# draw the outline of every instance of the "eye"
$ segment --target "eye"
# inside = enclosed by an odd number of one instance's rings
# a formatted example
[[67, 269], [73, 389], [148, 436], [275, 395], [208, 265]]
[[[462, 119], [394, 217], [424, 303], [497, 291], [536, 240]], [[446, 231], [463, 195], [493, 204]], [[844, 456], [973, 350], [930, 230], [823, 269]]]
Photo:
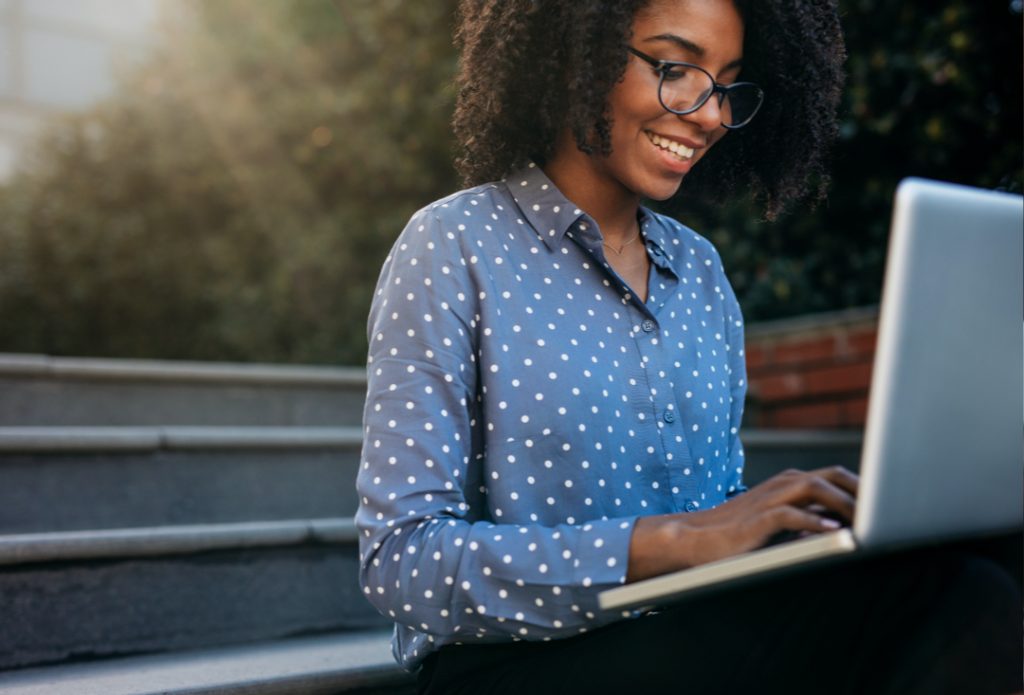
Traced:
[[664, 64], [655, 72], [657, 72], [664, 76], [665, 81], [674, 81], [686, 77], [690, 69], [686, 66], [675, 64]]

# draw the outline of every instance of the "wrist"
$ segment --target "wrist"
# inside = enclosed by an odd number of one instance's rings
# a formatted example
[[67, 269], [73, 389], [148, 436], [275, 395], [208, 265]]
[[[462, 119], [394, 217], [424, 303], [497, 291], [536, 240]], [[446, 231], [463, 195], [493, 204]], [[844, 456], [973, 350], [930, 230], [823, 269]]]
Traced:
[[636, 521], [630, 543], [629, 558], [629, 565], [626, 579], [627, 583], [638, 581], [688, 567], [693, 566], [693, 551], [694, 535], [693, 530], [685, 519], [686, 514], [669, 514], [654, 516], [642, 517]]

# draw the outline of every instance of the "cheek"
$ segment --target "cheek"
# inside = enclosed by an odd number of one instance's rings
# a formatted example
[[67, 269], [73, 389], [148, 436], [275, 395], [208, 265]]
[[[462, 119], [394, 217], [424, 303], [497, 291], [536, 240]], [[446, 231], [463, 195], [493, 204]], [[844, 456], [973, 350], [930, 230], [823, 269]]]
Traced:
[[666, 113], [657, 100], [657, 91], [647, 81], [640, 79], [634, 74], [628, 74], [626, 78], [615, 86], [609, 100], [609, 114], [612, 120], [613, 138], [628, 138], [636, 134], [636, 131], [643, 128], [644, 124], [661, 117]]

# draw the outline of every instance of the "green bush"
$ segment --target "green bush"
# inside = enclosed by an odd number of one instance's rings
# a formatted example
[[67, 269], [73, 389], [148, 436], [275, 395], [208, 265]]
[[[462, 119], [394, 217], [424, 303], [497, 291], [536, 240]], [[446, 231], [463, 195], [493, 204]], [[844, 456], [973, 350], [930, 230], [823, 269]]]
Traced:
[[21, 171], [0, 194], [0, 351], [176, 358], [352, 363], [365, 359], [365, 314], [383, 254], [414, 208], [455, 188], [448, 120], [453, 102], [452, 3], [332, 2], [220, 0], [190, 3], [168, 21], [167, 31], [146, 64], [126, 76], [115, 98], [56, 124]]
[[840, 136], [833, 156], [833, 179], [828, 199], [811, 212], [799, 209], [775, 223], [764, 223], [748, 205], [739, 203], [722, 210], [711, 210], [689, 200], [669, 211], [715, 241], [749, 321], [877, 303], [879, 299], [893, 193], [900, 178], [918, 176], [976, 186], [1020, 192], [1022, 179], [1022, 28], [1019, 5], [1006, 2], [947, 2], [937, 10], [937, 3], [849, 0], [841, 4], [849, 57]]
[[[147, 62], [125, 75], [115, 97], [53, 126], [17, 175], [0, 189], [0, 350], [57, 354], [361, 364], [365, 350], [365, 316], [380, 263], [412, 211], [457, 187], [449, 128], [456, 57], [450, 42], [455, 2], [264, 0], [194, 0], [179, 7]], [[1003, 3], [949, 2], [941, 12], [924, 2], [896, 3], [850, 0], [844, 4], [850, 75], [831, 197], [813, 212], [799, 210], [769, 225], [741, 201], [716, 211], [689, 200], [671, 211], [716, 242], [751, 320], [877, 302], [892, 191], [899, 177], [912, 174], [984, 186], [1021, 187], [1021, 17]]]

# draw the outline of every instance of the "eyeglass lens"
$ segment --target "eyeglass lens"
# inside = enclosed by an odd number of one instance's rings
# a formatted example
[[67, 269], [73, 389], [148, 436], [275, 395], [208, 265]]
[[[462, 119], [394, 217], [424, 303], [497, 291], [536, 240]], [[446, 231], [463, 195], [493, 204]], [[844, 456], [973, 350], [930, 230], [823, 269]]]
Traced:
[[[690, 111], [703, 102], [714, 88], [714, 82], [709, 75], [698, 69], [688, 68], [684, 66], [674, 66], [661, 81], [661, 99], [663, 104], [671, 110], [678, 112]], [[743, 124], [753, 116], [760, 103], [760, 92], [755, 85], [741, 83], [731, 87], [719, 103], [722, 122], [727, 125], [736, 125]]]

